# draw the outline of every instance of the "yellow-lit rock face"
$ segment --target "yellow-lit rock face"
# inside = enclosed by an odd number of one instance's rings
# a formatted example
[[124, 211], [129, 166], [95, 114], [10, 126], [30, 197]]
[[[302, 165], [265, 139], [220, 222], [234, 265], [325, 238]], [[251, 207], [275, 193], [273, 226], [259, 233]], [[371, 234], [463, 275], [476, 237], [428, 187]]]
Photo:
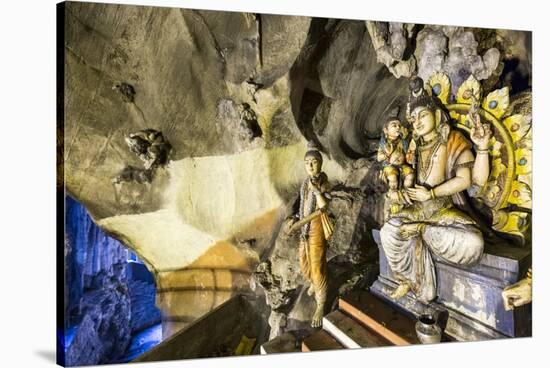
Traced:
[[[249, 289], [250, 276], [260, 260], [260, 255], [270, 244], [285, 213], [284, 209], [288, 200], [297, 194], [305, 173], [303, 162], [306, 146], [305, 141], [295, 145], [271, 149], [258, 149], [233, 155], [189, 158], [170, 163], [165, 176], [165, 190], [161, 194], [160, 209], [152, 212], [108, 217], [99, 221], [99, 225], [122, 240], [137, 252], [155, 274], [158, 289], [157, 304], [163, 312], [163, 336], [167, 337], [184, 327], [190, 322], [224, 302], [237, 293], [246, 293]], [[332, 180], [343, 179], [344, 169], [327, 159], [324, 168]], [[249, 245], [252, 238], [255, 245]]]
[[[216, 156], [185, 159], [170, 163], [168, 169], [168, 183], [162, 197], [161, 209], [153, 212], [130, 215], [121, 215], [105, 218], [99, 221], [100, 226], [122, 239], [131, 247], [157, 272], [185, 268], [207, 253], [209, 249], [223, 242], [237, 246], [238, 252], [255, 261], [244, 261], [230, 255], [229, 246], [219, 251], [213, 264], [219, 267], [250, 269], [258, 258], [258, 254], [238, 244], [254, 239], [257, 249], [263, 249], [271, 237], [282, 215], [281, 210], [289, 198], [297, 194], [299, 186], [305, 175], [302, 159], [306, 149], [305, 141], [295, 145], [271, 149], [258, 149], [228, 156]], [[342, 179], [344, 171], [340, 166], [327, 159], [324, 168], [331, 180]]]

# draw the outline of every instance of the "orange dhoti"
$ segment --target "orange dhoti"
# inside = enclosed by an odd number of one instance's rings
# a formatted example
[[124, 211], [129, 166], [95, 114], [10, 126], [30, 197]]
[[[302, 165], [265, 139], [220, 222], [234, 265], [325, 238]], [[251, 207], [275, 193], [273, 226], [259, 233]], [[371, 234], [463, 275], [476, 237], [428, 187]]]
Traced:
[[310, 221], [309, 235], [308, 240], [301, 240], [299, 252], [301, 270], [304, 276], [314, 287], [316, 300], [324, 303], [326, 297], [327, 281], [327, 265], [326, 258], [327, 238], [332, 232], [332, 227], [329, 222], [328, 216], [324, 213]]

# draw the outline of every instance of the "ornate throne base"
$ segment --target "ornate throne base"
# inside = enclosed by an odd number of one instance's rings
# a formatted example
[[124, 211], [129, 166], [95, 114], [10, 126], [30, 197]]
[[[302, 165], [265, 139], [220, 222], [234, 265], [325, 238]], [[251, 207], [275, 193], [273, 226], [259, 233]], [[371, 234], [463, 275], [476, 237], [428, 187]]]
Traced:
[[524, 276], [530, 264], [531, 253], [529, 250], [507, 247], [486, 247], [482, 260], [478, 265], [469, 268], [450, 265], [434, 258], [438, 285], [437, 290], [438, 298], [428, 306], [418, 301], [411, 292], [397, 301], [392, 300], [389, 296], [397, 286], [394, 276], [387, 262], [380, 240], [379, 231], [373, 230], [373, 236], [379, 247], [380, 261], [380, 275], [370, 289], [372, 293], [416, 316], [423, 313], [448, 312], [448, 318], [446, 322], [445, 333], [459, 341], [474, 341], [510, 337], [531, 336], [531, 314], [530, 305], [517, 308], [513, 311], [505, 311], [501, 295], [502, 290], [507, 286], [516, 282]]

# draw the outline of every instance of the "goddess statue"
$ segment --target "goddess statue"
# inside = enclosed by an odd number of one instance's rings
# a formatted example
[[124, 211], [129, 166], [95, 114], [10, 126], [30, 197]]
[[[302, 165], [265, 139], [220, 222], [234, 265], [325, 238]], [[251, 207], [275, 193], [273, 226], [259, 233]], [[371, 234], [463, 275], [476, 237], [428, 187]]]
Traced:
[[[432, 257], [436, 256], [448, 263], [459, 265], [473, 265], [482, 258], [484, 247], [484, 239], [474, 220], [465, 211], [465, 198], [463, 192], [474, 185], [483, 187], [487, 181], [490, 173], [489, 150], [489, 142], [492, 133], [488, 124], [482, 124], [475, 106], [470, 110], [469, 117], [471, 123], [470, 142], [457, 130], [451, 129], [448, 115], [442, 106], [438, 104], [430, 94], [418, 91], [418, 85], [423, 86], [423, 81], [416, 77], [411, 83], [411, 94], [407, 109], [413, 130], [416, 177], [415, 185], [395, 191], [390, 190], [387, 195], [390, 206], [390, 212], [381, 230], [381, 243], [390, 266], [399, 284], [391, 296], [394, 300], [400, 298], [412, 291], [418, 300], [427, 303], [436, 298], [436, 276]], [[472, 141], [475, 146], [475, 156], [472, 150]]]

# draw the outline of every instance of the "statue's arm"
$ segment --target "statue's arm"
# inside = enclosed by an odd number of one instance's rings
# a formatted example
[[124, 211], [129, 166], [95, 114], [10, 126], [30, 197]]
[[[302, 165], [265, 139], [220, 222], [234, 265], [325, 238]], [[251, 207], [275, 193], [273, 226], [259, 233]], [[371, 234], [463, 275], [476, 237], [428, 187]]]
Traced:
[[322, 192], [317, 192], [315, 193], [318, 206], [321, 209], [325, 209], [328, 205], [329, 200], [326, 197]]
[[516, 283], [505, 288], [502, 292], [503, 303], [506, 311], [512, 310], [516, 307], [532, 302], [532, 270], [529, 268], [527, 276]]
[[472, 172], [469, 163], [473, 162], [474, 158], [472, 152], [469, 150], [464, 150], [457, 159], [456, 170], [456, 176], [437, 186], [433, 190], [436, 197], [449, 196], [458, 193], [467, 189], [472, 185]]
[[316, 196], [316, 200], [319, 208], [323, 209], [327, 207], [330, 199], [328, 194], [331, 190], [331, 186], [328, 180], [327, 180], [322, 183], [318, 189], [314, 191], [314, 192]]
[[487, 150], [481, 150], [476, 154], [474, 165], [472, 171], [472, 180], [474, 184], [480, 186], [478, 187], [483, 187], [486, 183], [489, 177], [490, 172], [490, 168], [489, 155]]
[[379, 147], [378, 149], [377, 156], [377, 161], [380, 162], [387, 161], [388, 159], [387, 155], [382, 148], [383, 147]]
[[470, 131], [470, 138], [476, 147], [476, 153], [475, 162], [472, 171], [472, 175], [473, 183], [481, 187], [485, 185], [488, 179], [490, 171], [489, 153], [488, 150], [492, 133], [490, 125], [486, 123], [482, 124], [478, 112], [474, 112], [469, 114], [469, 117], [472, 127]]

